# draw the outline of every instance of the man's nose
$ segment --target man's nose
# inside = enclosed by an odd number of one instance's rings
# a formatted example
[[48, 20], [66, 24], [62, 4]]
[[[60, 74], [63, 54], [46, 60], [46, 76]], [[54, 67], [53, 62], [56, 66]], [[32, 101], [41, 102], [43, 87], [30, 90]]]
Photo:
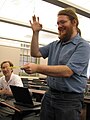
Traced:
[[62, 28], [62, 26], [60, 25], [58, 25], [58, 30], [61, 30]]

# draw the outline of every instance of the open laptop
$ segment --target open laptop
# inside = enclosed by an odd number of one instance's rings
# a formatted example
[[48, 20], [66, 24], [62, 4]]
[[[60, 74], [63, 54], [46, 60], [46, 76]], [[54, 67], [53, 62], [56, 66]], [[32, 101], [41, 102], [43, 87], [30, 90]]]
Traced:
[[32, 100], [32, 96], [28, 88], [26, 87], [22, 87], [10, 85], [11, 90], [13, 94], [13, 96], [15, 100], [14, 104], [15, 102], [15, 104], [27, 107], [36, 107], [41, 106], [41, 103], [40, 102], [36, 102]]

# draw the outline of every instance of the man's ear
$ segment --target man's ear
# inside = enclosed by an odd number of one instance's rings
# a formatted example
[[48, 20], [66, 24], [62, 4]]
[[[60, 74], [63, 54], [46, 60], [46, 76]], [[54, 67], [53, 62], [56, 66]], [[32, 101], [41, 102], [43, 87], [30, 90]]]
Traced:
[[73, 25], [77, 26], [77, 20], [73, 19], [72, 22]]
[[11, 68], [11, 72], [13, 72], [13, 68]]

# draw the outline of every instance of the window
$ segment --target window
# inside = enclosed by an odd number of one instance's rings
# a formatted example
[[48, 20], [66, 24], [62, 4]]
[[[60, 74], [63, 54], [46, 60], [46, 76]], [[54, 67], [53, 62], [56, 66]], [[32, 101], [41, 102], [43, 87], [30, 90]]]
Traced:
[[[23, 66], [24, 64], [32, 62], [33, 63], [39, 63], [40, 60], [39, 59], [35, 57], [31, 57], [30, 54], [30, 44], [28, 43], [29, 44], [23, 43], [21, 43], [20, 54], [20, 66]], [[26, 75], [26, 73], [22, 70], [21, 69], [19, 74], [22, 75]], [[31, 75], [37, 76], [39, 74], [33, 74]]]

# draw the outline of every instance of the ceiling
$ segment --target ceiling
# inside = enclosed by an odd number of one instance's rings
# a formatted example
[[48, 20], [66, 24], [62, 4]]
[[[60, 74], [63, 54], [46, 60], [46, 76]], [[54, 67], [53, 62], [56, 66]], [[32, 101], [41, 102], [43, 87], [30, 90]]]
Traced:
[[60, 0], [58, 1], [62, 1], [71, 5], [76, 6], [76, 7], [85, 11], [89, 13], [90, 13], [90, 0]]
[[[1, 18], [0, 27], [0, 37], [4, 38], [8, 38], [13, 39], [20, 41], [30, 42], [32, 34], [32, 31], [30, 27], [29, 20], [31, 20], [33, 15], [35, 14], [35, 15], [40, 17], [40, 22], [42, 23], [43, 27], [43, 31], [40, 32], [40, 41], [38, 41], [42, 44], [47, 44], [54, 40], [58, 39], [57, 31], [57, 27], [56, 23], [57, 19], [57, 14], [59, 10], [64, 9], [60, 7], [49, 3], [41, 0], [0, 0], [0, 20]], [[81, 15], [77, 14], [79, 18], [79, 28], [80, 28], [82, 33], [82, 37], [86, 39], [88, 41], [90, 41], [90, 18], [85, 17]], [[82, 10], [88, 12], [86, 13], [90, 13], [90, 0], [58, 0], [78, 8]], [[49, 33], [46, 32], [49, 31]], [[52, 34], [53, 33], [55, 34]]]

